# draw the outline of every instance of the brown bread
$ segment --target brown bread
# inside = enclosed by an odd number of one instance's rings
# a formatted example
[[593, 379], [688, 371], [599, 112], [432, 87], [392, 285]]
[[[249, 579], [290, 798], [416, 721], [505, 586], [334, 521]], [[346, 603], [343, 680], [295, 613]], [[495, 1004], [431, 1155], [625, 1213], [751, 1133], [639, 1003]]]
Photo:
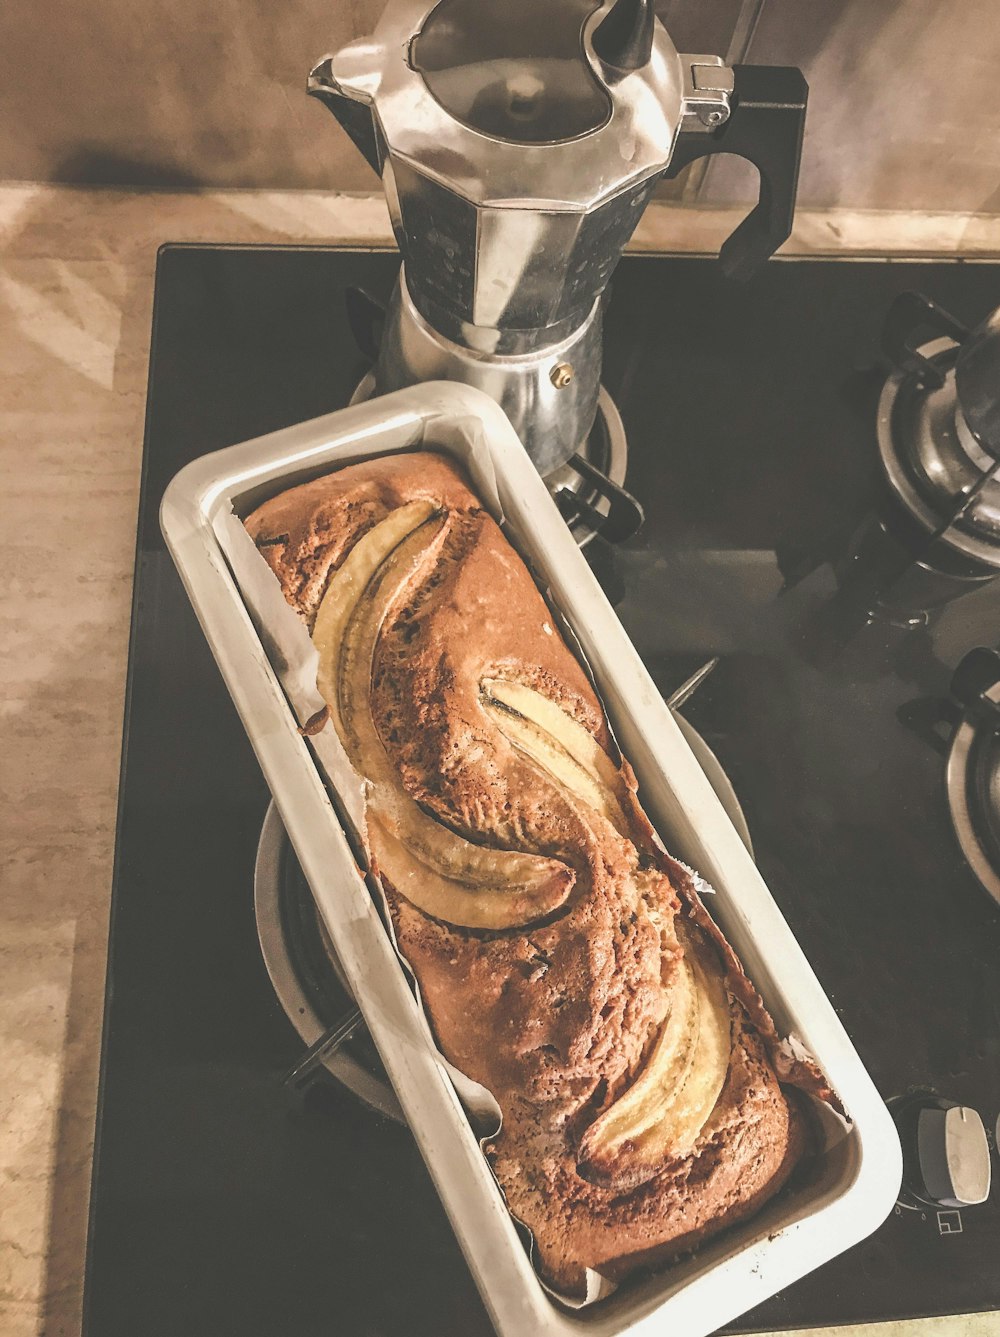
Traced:
[[[404, 504], [426, 498], [445, 515], [433, 563], [386, 620], [378, 638], [371, 674], [371, 715], [404, 792], [448, 829], [479, 845], [546, 856], [573, 870], [566, 903], [540, 921], [498, 931], [469, 930], [430, 916], [393, 886], [388, 867], [381, 868], [400, 948], [415, 971], [439, 1047], [453, 1065], [495, 1093], [504, 1127], [488, 1153], [512, 1211], [533, 1232], [544, 1277], [566, 1294], [580, 1290], [587, 1266], [619, 1279], [637, 1266], [665, 1261], [754, 1212], [780, 1189], [810, 1144], [810, 1120], [794, 1084], [828, 1096], [817, 1073], [786, 1058], [759, 998], [701, 905], [685, 872], [658, 851], [637, 801], [628, 764], [621, 768], [619, 796], [625, 829], [576, 801], [502, 731], [483, 706], [483, 680], [523, 683], [556, 704], [609, 752], [612, 745], [600, 703], [523, 563], [451, 463], [426, 451], [359, 463], [284, 493], [263, 505], [245, 522], [288, 599], [311, 628], [329, 580], [362, 536]], [[627, 1144], [612, 1152], [588, 1150], [587, 1132], [642, 1073], [676, 998], [684, 949], [679, 937], [723, 979], [729, 1011], [730, 1056], [721, 1091], [690, 1149], [650, 1165]]]

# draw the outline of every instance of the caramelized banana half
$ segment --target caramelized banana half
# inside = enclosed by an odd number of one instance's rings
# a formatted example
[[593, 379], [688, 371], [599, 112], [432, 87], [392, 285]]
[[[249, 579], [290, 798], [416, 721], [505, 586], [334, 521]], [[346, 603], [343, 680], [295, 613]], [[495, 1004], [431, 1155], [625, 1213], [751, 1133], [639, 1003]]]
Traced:
[[622, 836], [628, 837], [629, 832], [621, 801], [625, 785], [620, 772], [589, 731], [559, 706], [532, 688], [514, 681], [486, 678], [481, 681], [481, 703], [494, 724], [515, 747], [536, 762], [560, 786], [569, 791], [607, 819]]
[[661, 1170], [665, 1163], [688, 1155], [716, 1105], [727, 1077], [731, 1050], [730, 1012], [723, 974], [710, 949], [678, 920], [676, 926], [684, 951], [671, 984], [670, 1009], [646, 1063], [629, 1088], [586, 1130], [580, 1145], [579, 1170], [587, 1179], [599, 1184], [624, 1188], [643, 1183]]
[[529, 854], [485, 848], [468, 841], [426, 814], [402, 789], [396, 767], [387, 754], [372, 717], [371, 697], [373, 662], [382, 629], [437, 560], [449, 529], [449, 519], [420, 502], [397, 510], [365, 535], [333, 576], [318, 613], [314, 638], [321, 659], [316, 685], [330, 705], [335, 724], [353, 765], [369, 782], [369, 834], [378, 867], [402, 894], [425, 913], [463, 927], [502, 929], [520, 926], [549, 914], [565, 902], [576, 878], [573, 870], [558, 861]]
[[427, 500], [417, 500], [396, 509], [359, 539], [329, 582], [315, 619], [312, 638], [319, 655], [317, 689], [329, 706], [338, 732], [342, 735], [339, 719], [339, 705], [336, 679], [339, 672], [340, 652], [347, 625], [365, 590], [388, 555], [405, 539], [435, 513], [435, 506]]
[[[553, 861], [552, 884], [504, 881], [504, 868], [499, 867], [493, 891], [453, 878], [445, 877], [420, 858], [380, 820], [380, 815], [372, 811], [369, 820], [369, 836], [378, 870], [385, 873], [397, 891], [425, 913], [451, 924], [478, 930], [496, 930], [522, 926], [542, 918], [554, 901], [557, 907], [565, 897], [565, 868]], [[498, 851], [496, 858], [512, 857]]]

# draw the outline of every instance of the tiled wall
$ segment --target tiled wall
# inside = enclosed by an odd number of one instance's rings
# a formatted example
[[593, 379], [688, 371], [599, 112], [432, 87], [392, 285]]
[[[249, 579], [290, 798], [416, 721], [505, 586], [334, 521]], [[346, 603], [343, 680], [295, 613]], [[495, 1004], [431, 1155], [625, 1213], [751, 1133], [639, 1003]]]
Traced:
[[[997, 0], [765, 0], [750, 52], [753, 62], [798, 64], [810, 82], [810, 105], [799, 198], [812, 206], [1000, 213], [1000, 5]], [[707, 185], [710, 198], [726, 200], [733, 191], [733, 177], [719, 170]]]
[[0, 5], [0, 179], [51, 180], [106, 184], [301, 187], [365, 190], [376, 188], [375, 178], [324, 109], [304, 94], [307, 71], [322, 54], [369, 30], [383, 6], [380, 0], [107, 0], [12, 0]]
[[[88, 183], [373, 189], [374, 178], [329, 115], [302, 92], [313, 59], [371, 27], [383, 0], [179, 0], [147, 6], [136, 0], [39, 0], [0, 7], [0, 179], [83, 181]], [[811, 106], [799, 198], [807, 206], [1000, 212], [1000, 2], [991, 0], [664, 0], [658, 5], [680, 49], [714, 51], [750, 60], [801, 65], [811, 84]], [[720, 204], [743, 198], [752, 187], [746, 170], [721, 159], [695, 179], [663, 189], [665, 194]]]

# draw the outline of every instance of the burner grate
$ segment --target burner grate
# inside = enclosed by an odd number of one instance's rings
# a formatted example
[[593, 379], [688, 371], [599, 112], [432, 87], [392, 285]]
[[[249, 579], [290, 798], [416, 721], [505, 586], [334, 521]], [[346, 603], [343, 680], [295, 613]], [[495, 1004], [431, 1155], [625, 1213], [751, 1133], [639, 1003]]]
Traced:
[[922, 558], [941, 546], [995, 572], [1000, 566], [1000, 460], [985, 449], [969, 427], [957, 392], [956, 372], [968, 330], [923, 294], [905, 291], [893, 303], [886, 320], [882, 343], [895, 369], [886, 382], [878, 408], [877, 433], [883, 472], [895, 495], [922, 534]]

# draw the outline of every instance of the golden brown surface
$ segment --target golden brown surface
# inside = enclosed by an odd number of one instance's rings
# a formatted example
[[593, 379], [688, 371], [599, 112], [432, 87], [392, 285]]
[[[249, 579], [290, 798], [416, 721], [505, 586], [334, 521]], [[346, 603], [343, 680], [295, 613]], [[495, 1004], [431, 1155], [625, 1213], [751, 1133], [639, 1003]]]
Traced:
[[[533, 1230], [545, 1276], [563, 1291], [579, 1290], [586, 1266], [619, 1277], [636, 1265], [669, 1258], [749, 1214], [781, 1187], [808, 1144], [807, 1122], [776, 1076], [777, 1038], [762, 1005], [701, 905], [684, 871], [656, 851], [627, 766], [618, 773], [613, 801], [599, 811], [527, 753], [486, 693], [484, 683], [526, 684], [568, 714], [608, 751], [611, 744], [600, 703], [521, 561], [449, 463], [423, 452], [354, 465], [276, 497], [248, 518], [247, 526], [292, 604], [311, 627], [354, 546], [401, 507], [422, 498], [434, 503], [434, 517], [407, 541], [414, 552], [388, 595], [374, 579], [353, 617], [362, 621], [379, 605], [377, 637], [369, 625], [368, 710], [384, 752], [374, 769], [394, 776], [405, 798], [436, 818], [448, 836], [566, 867], [572, 874], [568, 898], [551, 914], [498, 931], [473, 930], [431, 915], [393, 885], [392, 872], [403, 887], [391, 845], [373, 840], [401, 949], [415, 970], [439, 1045], [450, 1061], [497, 1096], [505, 1123], [489, 1154], [513, 1213]], [[607, 1140], [608, 1112], [646, 1071], [679, 997], [684, 941], [700, 966], [703, 998], [712, 977], [729, 1012], [730, 1050], [715, 1082], [696, 1086], [706, 1110], [646, 1107], [634, 1139]], [[689, 1077], [708, 1052], [694, 1034], [666, 1056], [664, 1071]], [[820, 1090], [818, 1076], [781, 1059], [783, 1079]]]

